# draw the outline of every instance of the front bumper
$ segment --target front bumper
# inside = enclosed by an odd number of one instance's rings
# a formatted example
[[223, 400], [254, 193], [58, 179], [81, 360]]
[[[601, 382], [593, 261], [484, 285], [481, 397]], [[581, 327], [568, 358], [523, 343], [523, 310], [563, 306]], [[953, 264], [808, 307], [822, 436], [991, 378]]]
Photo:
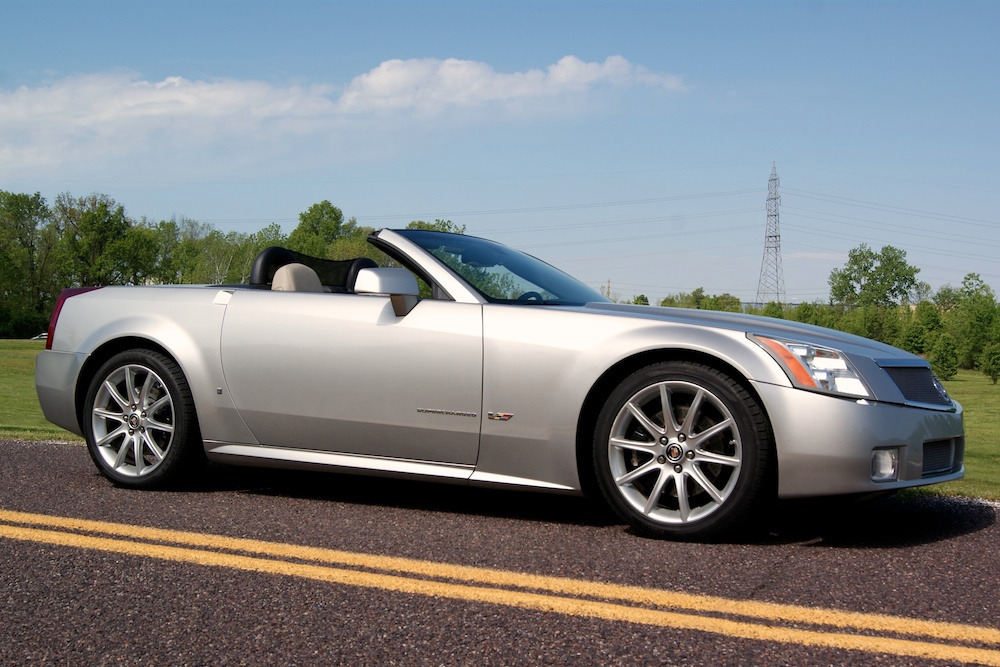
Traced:
[[[778, 494], [781, 498], [867, 493], [931, 484], [962, 478], [964, 474], [964, 427], [961, 407], [956, 402], [954, 411], [931, 410], [892, 404], [844, 399], [787, 387], [760, 383], [755, 386], [761, 397], [771, 421], [777, 447], [779, 478]], [[872, 481], [872, 450], [895, 448], [899, 451], [898, 477], [892, 481]], [[946, 451], [946, 465], [940, 465], [940, 453]]]

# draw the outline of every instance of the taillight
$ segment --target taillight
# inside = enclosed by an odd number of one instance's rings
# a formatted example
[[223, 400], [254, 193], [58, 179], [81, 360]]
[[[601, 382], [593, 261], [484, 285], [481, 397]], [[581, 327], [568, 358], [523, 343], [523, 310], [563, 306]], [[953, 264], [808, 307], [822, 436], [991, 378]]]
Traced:
[[45, 349], [51, 350], [57, 321], [65, 301], [71, 297], [102, 288], [98, 286], [95, 287], [66, 288], [61, 291], [58, 297], [51, 316], [47, 333]]

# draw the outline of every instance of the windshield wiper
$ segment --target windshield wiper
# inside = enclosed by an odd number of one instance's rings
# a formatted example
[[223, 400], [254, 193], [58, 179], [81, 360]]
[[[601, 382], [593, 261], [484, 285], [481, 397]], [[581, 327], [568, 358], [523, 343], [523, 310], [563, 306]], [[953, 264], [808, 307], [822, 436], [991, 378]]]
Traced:
[[526, 300], [524, 301], [514, 301], [517, 305], [538, 306], [548, 306], [569, 305], [573, 305], [560, 300]]

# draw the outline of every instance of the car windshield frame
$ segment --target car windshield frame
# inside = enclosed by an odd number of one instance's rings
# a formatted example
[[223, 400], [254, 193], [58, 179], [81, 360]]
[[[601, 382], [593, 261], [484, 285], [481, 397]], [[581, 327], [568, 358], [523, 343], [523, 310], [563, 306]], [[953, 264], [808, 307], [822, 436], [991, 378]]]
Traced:
[[429, 230], [402, 229], [394, 231], [418, 246], [490, 303], [500, 304], [577, 306], [593, 302], [610, 302], [603, 295], [564, 272], [537, 258], [499, 243], [474, 236]]

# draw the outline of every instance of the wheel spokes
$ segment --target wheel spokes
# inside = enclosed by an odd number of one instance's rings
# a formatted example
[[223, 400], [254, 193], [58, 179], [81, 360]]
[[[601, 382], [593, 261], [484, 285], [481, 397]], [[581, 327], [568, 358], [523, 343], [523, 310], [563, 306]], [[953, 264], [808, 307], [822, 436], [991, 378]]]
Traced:
[[154, 374], [150, 372], [147, 374], [139, 395], [138, 405], [144, 410], [152, 412], [152, 409], [149, 405], [150, 393], [153, 386], [157, 384], [157, 381]]
[[157, 430], [165, 433], [172, 434], [173, 432], [173, 427], [171, 424], [159, 422], [151, 418], [146, 418], [146, 429], [152, 429]]
[[145, 460], [143, 454], [143, 448], [142, 437], [136, 434], [132, 436], [132, 445], [135, 469], [137, 475], [142, 475], [146, 467]]
[[665, 382], [659, 386], [659, 395], [661, 410], [663, 417], [665, 434], [672, 436], [676, 436], [680, 431], [680, 426], [676, 420], [671, 394]]
[[119, 367], [107, 375], [98, 388], [91, 412], [92, 431], [97, 453], [110, 468], [120, 475], [137, 477], [149, 474], [165, 459], [175, 435], [173, 401], [162, 380], [152, 369], [140, 364], [128, 364]]
[[658, 438], [665, 433], [664, 428], [658, 425], [649, 418], [640, 406], [630, 401], [626, 406], [626, 408], [647, 433], [654, 439]]
[[680, 431], [690, 436], [694, 432], [694, 428], [700, 415], [701, 406], [705, 396], [705, 390], [699, 388], [689, 407]]
[[127, 433], [127, 429], [123, 423], [120, 427], [100, 438], [96, 443], [98, 447], [103, 447], [109, 445], [107, 444], [119, 437], [125, 436]]
[[741, 465], [741, 460], [735, 456], [728, 456], [705, 450], [696, 450], [695, 455], [694, 462], [699, 464], [704, 463], [709, 463], [728, 467], [730, 468], [739, 469]]
[[121, 468], [126, 465], [128, 456], [134, 444], [132, 438], [127, 437], [122, 440], [121, 445], [117, 451], [113, 466], [116, 470]]
[[611, 446], [622, 449], [631, 450], [642, 452], [652, 455], [656, 443], [645, 442], [626, 439], [624, 438], [612, 438], [610, 442]]
[[118, 412], [114, 412], [101, 408], [95, 408], [93, 414], [98, 417], [105, 419], [113, 420], [123, 424], [126, 422], [127, 418], [124, 413]]
[[711, 481], [707, 477], [700, 467], [696, 465], [689, 468], [689, 475], [712, 499], [716, 503], [721, 504], [725, 499]]
[[687, 486], [687, 477], [683, 474], [674, 474], [674, 480], [678, 502], [678, 514], [681, 522], [687, 522], [690, 516], [691, 508], [688, 495]]
[[633, 483], [633, 481], [642, 477], [654, 470], [658, 470], [662, 467], [657, 463], [655, 459], [650, 460], [631, 471], [615, 479], [616, 484], [622, 486]]
[[161, 461], [164, 457], [165, 453], [147, 433], [141, 433], [141, 440], [153, 455], [157, 462]]
[[169, 395], [165, 395], [158, 399], [152, 404], [144, 408], [148, 414], [155, 414], [162, 408], [170, 404], [170, 399]]
[[659, 502], [667, 482], [672, 477], [665, 471], [661, 470], [653, 487], [646, 501], [643, 511], [644, 514], [648, 515], [659, 506]]
[[126, 393], [129, 406], [135, 405], [136, 400], [138, 395], [138, 391], [135, 385], [135, 374], [136, 372], [133, 366], [127, 366], [124, 371], [125, 373], [125, 377]]
[[650, 520], [665, 524], [682, 524], [703, 519], [723, 506], [736, 487], [742, 465], [742, 447], [736, 421], [724, 402], [708, 387], [688, 381], [666, 380], [643, 388], [622, 405], [608, 441], [608, 454], [612, 480], [622, 498], [635, 510]]
[[111, 399], [120, 407], [123, 412], [128, 410], [130, 406], [130, 402], [126, 398], [122, 397], [118, 391], [117, 386], [111, 382], [109, 377], [104, 383], [103, 388]]

